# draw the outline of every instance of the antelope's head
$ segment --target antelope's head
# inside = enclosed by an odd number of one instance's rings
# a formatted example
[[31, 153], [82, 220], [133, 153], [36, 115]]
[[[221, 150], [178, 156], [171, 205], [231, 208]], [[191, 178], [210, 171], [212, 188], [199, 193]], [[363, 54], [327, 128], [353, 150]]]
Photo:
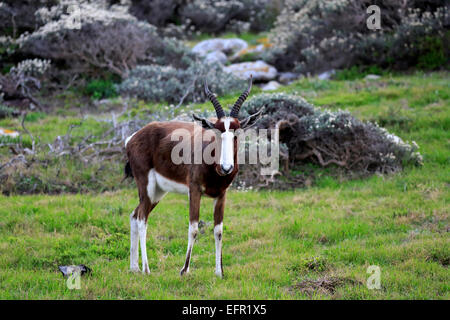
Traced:
[[262, 113], [262, 109], [246, 118], [242, 120], [238, 119], [240, 109], [243, 103], [249, 95], [252, 85], [252, 77], [250, 77], [247, 89], [242, 93], [233, 106], [228, 117], [216, 97], [210, 90], [205, 80], [205, 92], [207, 96], [212, 103], [216, 112], [217, 120], [213, 122], [205, 118], [200, 117], [194, 114], [193, 117], [195, 120], [200, 121], [203, 128], [208, 129], [215, 129], [220, 135], [220, 139], [217, 140], [221, 142], [220, 155], [220, 160], [215, 170], [221, 175], [227, 175], [237, 171], [237, 142], [236, 131], [239, 129], [244, 129], [253, 126], [260, 118]]

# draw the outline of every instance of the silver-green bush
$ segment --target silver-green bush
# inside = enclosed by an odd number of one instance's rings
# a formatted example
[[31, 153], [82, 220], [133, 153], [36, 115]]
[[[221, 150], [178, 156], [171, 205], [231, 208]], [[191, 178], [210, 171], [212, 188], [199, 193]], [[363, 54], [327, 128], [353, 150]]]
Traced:
[[[403, 68], [417, 65], [424, 56], [436, 54], [435, 50], [442, 51], [436, 55], [440, 57], [445, 55], [445, 39], [448, 35], [449, 25], [449, 3], [444, 0], [428, 0], [424, 1], [412, 0], [401, 1], [393, 0], [382, 1], [364, 0], [349, 1], [345, 0], [286, 0], [285, 7], [277, 19], [275, 26], [270, 35], [270, 40], [275, 45], [267, 58], [281, 70], [290, 70], [294, 69], [299, 72], [318, 72], [333, 68], [346, 68], [355, 64], [368, 65], [378, 65], [382, 67]], [[379, 5], [381, 12], [381, 30], [371, 30], [367, 28], [366, 21], [369, 15], [365, 10], [371, 5]], [[431, 46], [427, 37], [432, 37], [432, 42], [438, 41], [438, 46]], [[441, 58], [442, 64], [447, 61]]]
[[241, 1], [233, 0], [228, 1], [206, 0], [193, 0], [189, 1], [179, 0], [156, 0], [152, 1], [132, 0], [130, 7], [130, 12], [141, 20], [145, 20], [161, 29], [171, 26], [172, 30], [176, 23], [183, 31], [184, 35], [188, 35], [194, 32], [220, 33], [225, 31], [240, 32], [252, 31], [257, 32], [270, 29], [279, 11], [280, 1], [266, 0], [245, 0]]
[[282, 93], [256, 95], [243, 106], [244, 115], [253, 113], [263, 107], [265, 108], [265, 114], [256, 126], [260, 128], [274, 128], [278, 124], [280, 131], [280, 142], [286, 145], [288, 149], [289, 159], [292, 163], [311, 161], [322, 166], [333, 164], [351, 171], [388, 173], [398, 171], [406, 164], [419, 165], [423, 162], [416, 143], [406, 143], [400, 138], [390, 133], [385, 129], [380, 127], [375, 123], [360, 121], [346, 111], [333, 111], [315, 107], [301, 97]]
[[198, 30], [205, 32], [216, 33], [227, 30], [238, 32], [245, 32], [250, 30], [259, 31], [267, 29], [271, 23], [269, 5], [271, 1], [265, 0], [249, 0], [239, 1], [235, 0], [227, 1], [205, 0], [195, 0], [182, 7], [180, 14], [183, 22], [194, 27]]
[[206, 96], [204, 92], [204, 80], [207, 79], [210, 89], [219, 95], [226, 94], [241, 90], [246, 86], [243, 81], [223, 71], [220, 66], [207, 64], [200, 61], [192, 61], [189, 67], [185, 69], [170, 66], [150, 65], [139, 66], [131, 71], [129, 76], [117, 87], [122, 95], [134, 97], [150, 101], [165, 101], [171, 103], [178, 103], [184, 97], [183, 102], [201, 102], [206, 100]]

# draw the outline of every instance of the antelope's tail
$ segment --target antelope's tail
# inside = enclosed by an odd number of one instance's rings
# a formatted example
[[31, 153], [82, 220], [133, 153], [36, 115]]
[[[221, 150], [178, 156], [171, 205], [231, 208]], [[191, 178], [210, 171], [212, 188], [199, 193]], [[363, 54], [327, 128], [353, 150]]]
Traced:
[[131, 166], [129, 161], [128, 160], [125, 166], [124, 171], [125, 175], [122, 181], [123, 181], [128, 178], [133, 178], [133, 175]]

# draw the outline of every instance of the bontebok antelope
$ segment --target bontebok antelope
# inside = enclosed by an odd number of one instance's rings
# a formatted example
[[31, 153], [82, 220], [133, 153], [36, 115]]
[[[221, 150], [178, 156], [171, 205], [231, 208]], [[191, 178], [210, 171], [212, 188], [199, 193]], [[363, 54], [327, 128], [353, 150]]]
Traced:
[[[133, 176], [137, 184], [140, 202], [130, 216], [131, 241], [130, 254], [130, 267], [132, 271], [139, 271], [138, 257], [138, 243], [140, 241], [142, 261], [142, 273], [149, 273], [149, 269], [146, 250], [147, 219], [150, 213], [167, 192], [189, 194], [189, 220], [188, 243], [185, 262], [180, 272], [181, 276], [188, 272], [192, 250], [198, 233], [199, 211], [201, 195], [205, 195], [214, 198], [214, 230], [216, 257], [215, 272], [219, 277], [223, 277], [222, 256], [222, 247], [223, 221], [226, 193], [229, 186], [238, 172], [237, 153], [238, 147], [238, 140], [235, 135], [236, 129], [242, 129], [252, 126], [260, 118], [261, 110], [241, 121], [238, 120], [239, 111], [243, 103], [250, 93], [252, 81], [250, 77], [248, 87], [241, 95], [233, 106], [229, 115], [226, 115], [215, 95], [211, 92], [205, 81], [205, 92], [215, 108], [217, 119], [210, 120], [193, 115], [196, 122], [186, 122], [174, 121], [150, 123], [132, 135], [125, 142], [128, 161], [125, 167], [126, 176]], [[188, 131], [193, 143], [195, 132], [204, 133], [208, 130], [214, 129], [215, 134], [209, 143], [201, 142], [202, 151], [211, 143], [215, 143], [218, 151], [214, 161], [209, 164], [202, 159], [199, 163], [192, 162], [175, 164], [171, 157], [173, 149], [179, 142], [173, 140], [173, 134], [178, 129]], [[191, 149], [191, 160], [194, 156], [194, 148]]]

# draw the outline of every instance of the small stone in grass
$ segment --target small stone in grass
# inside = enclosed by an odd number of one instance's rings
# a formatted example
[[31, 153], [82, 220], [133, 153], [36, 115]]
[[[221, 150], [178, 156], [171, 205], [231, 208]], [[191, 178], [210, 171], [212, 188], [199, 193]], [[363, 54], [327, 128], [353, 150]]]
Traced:
[[74, 273], [79, 273], [77, 274], [83, 275], [87, 273], [89, 274], [93, 271], [90, 268], [82, 264], [79, 265], [61, 266], [58, 267], [60, 271], [63, 275], [64, 277], [68, 277]]

